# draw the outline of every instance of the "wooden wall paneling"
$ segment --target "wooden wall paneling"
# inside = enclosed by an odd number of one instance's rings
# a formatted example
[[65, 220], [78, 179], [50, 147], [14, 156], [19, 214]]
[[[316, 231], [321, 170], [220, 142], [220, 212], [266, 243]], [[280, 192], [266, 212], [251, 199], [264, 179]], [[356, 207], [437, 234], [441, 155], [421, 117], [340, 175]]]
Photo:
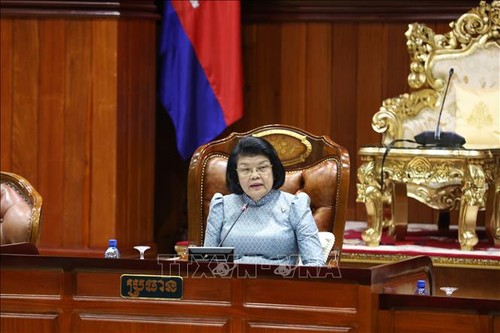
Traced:
[[119, 55], [117, 59], [117, 108], [115, 112], [117, 127], [117, 145], [122, 148], [116, 150], [116, 187], [115, 189], [117, 197], [115, 203], [116, 214], [115, 237], [122, 239], [126, 234], [124, 227], [129, 225], [131, 217], [127, 215], [127, 209], [132, 203], [130, 190], [129, 175], [127, 173], [132, 165], [131, 152], [130, 153], [131, 143], [130, 139], [134, 136], [131, 133], [131, 112], [129, 103], [131, 90], [132, 74], [128, 71], [131, 61], [131, 55], [127, 40], [128, 31], [125, 26], [119, 25], [118, 30], [117, 54]]
[[[250, 84], [257, 81], [257, 72], [260, 67], [265, 66], [270, 62], [258, 63], [257, 58], [258, 51], [257, 47], [258, 41], [258, 32], [257, 25], [253, 24], [242, 25], [241, 29], [242, 29], [241, 39], [242, 43], [242, 53], [246, 55], [242, 58], [243, 74], [243, 114], [242, 119], [248, 118], [248, 111], [254, 109], [258, 111], [257, 103], [260, 99], [257, 99], [258, 87]], [[242, 120], [240, 120], [236, 121], [235, 125], [229, 126], [233, 131]]]
[[[140, 208], [140, 219], [134, 223], [136, 230], [140, 230], [141, 237], [136, 240], [143, 243], [147, 242], [152, 245], [153, 236], [154, 216], [153, 214], [154, 208], [155, 166], [155, 140], [156, 118], [155, 112], [157, 96], [156, 81], [157, 70], [155, 61], [157, 53], [155, 34], [155, 25], [153, 21], [145, 22], [143, 21], [139, 24], [143, 27], [142, 34], [138, 34], [136, 43], [144, 47], [147, 51], [145, 56], [140, 53], [135, 62], [142, 62], [144, 58], [148, 59], [146, 68], [138, 69], [138, 82], [142, 82], [139, 89], [141, 93], [141, 99], [136, 101], [137, 109], [134, 111], [138, 112], [142, 119], [139, 134], [140, 144], [138, 148], [141, 153], [138, 166], [139, 174], [135, 181], [138, 182], [139, 190], [137, 194], [141, 199]], [[148, 190], [146, 194], [140, 192], [144, 187], [146, 183]], [[148, 112], [144, 112], [144, 103]], [[144, 35], [149, 36], [144, 39]]]
[[330, 97], [332, 94], [332, 23], [310, 23], [307, 25], [306, 38], [306, 68], [305, 87], [306, 113], [304, 128], [312, 133], [327, 134], [331, 132], [332, 104], [332, 100]]
[[280, 117], [281, 101], [281, 75], [282, 71], [281, 64], [281, 58], [282, 36], [281, 25], [275, 24], [253, 24], [242, 26], [243, 33], [242, 39], [243, 43], [244, 87], [244, 114], [242, 119], [238, 121], [223, 134], [226, 135], [233, 131], [243, 132], [268, 123], [277, 123], [281, 121]]
[[69, 2], [61, 4], [50, 1], [37, 3], [20, 1], [2, 1], [1, 35], [2, 87], [1, 93], [2, 169], [22, 174], [39, 190], [44, 200], [41, 235], [39, 247], [43, 254], [63, 253], [100, 256], [108, 238], [118, 237], [122, 246], [135, 253], [131, 246], [152, 241], [154, 181], [154, 155], [156, 95], [156, 8], [152, 1], [131, 1], [109, 4]]
[[307, 43], [307, 23], [285, 23], [282, 27], [281, 66], [281, 108], [280, 113], [281, 123], [292, 125], [305, 129], [306, 121], [306, 74], [306, 69], [307, 55], [306, 51]]
[[355, 214], [356, 182], [355, 162], [357, 146], [356, 128], [357, 110], [357, 94], [356, 90], [357, 82], [355, 73], [357, 72], [358, 42], [358, 25], [351, 23], [335, 23], [333, 26], [332, 55], [332, 84], [331, 97], [332, 101], [331, 130], [329, 134], [333, 140], [346, 148], [350, 155], [351, 168], [350, 179], [350, 184], [347, 213], [347, 219], [354, 219]]
[[60, 19], [58, 20], [43, 20], [39, 22], [40, 38], [40, 73], [39, 88], [40, 92], [39, 105], [39, 142], [38, 171], [40, 176], [36, 185], [37, 190], [41, 193], [43, 200], [41, 232], [40, 239], [40, 244], [51, 244], [55, 246], [62, 246], [63, 230], [60, 225], [64, 214], [64, 189], [64, 139], [65, 97], [66, 39], [66, 20]]
[[[408, 24], [403, 23], [384, 24], [383, 35], [384, 40], [383, 44], [385, 47], [383, 51], [385, 55], [384, 69], [382, 73], [382, 77], [384, 84], [383, 96], [386, 98], [394, 97], [404, 93], [408, 92], [409, 88], [407, 79], [410, 72], [410, 58], [407, 50], [406, 43], [407, 39], [405, 33], [408, 28]], [[382, 101], [380, 101], [380, 106], [382, 105]], [[377, 108], [374, 113], [378, 111]]]
[[39, 75], [39, 54], [38, 21], [29, 19], [31, 20], [15, 20], [13, 26], [13, 64], [12, 68], [13, 82], [13, 89], [12, 138], [12, 168], [19, 171], [23, 176], [37, 185], [38, 175], [37, 165], [38, 145], [38, 101], [39, 93], [38, 89]]
[[153, 22], [132, 19], [119, 22], [119, 37], [118, 54], [120, 54], [118, 66], [119, 70], [118, 110], [119, 124], [117, 147], [120, 147], [117, 160], [118, 186], [116, 193], [124, 196], [119, 195], [116, 202], [117, 208], [116, 232], [119, 236], [130, 248], [140, 242], [150, 244], [153, 237], [153, 217], [154, 173], [155, 107], [155, 53], [154, 26]]
[[[143, 33], [136, 34], [136, 43], [146, 51], [147, 66], [147, 70], [138, 68], [138, 77], [137, 82], [141, 82], [139, 89], [141, 97], [136, 101], [135, 108], [135, 112], [139, 114], [141, 118], [138, 136], [139, 144], [137, 148], [141, 155], [138, 161], [138, 169], [139, 173], [135, 179], [138, 187], [137, 194], [141, 201], [139, 203], [139, 220], [134, 222], [134, 228], [142, 236], [136, 240], [142, 243], [147, 242], [152, 245], [153, 235], [154, 217], [153, 215], [154, 207], [155, 165], [155, 132], [156, 116], [154, 111], [156, 106], [156, 65], [155, 61], [157, 52], [155, 45], [155, 25], [150, 22], [137, 22], [142, 28]], [[141, 62], [143, 57], [140, 52], [135, 62]], [[147, 193], [141, 193], [145, 183], [148, 189]], [[143, 112], [145, 105], [148, 112]], [[141, 170], [148, 170], [142, 173]], [[149, 38], [144, 38], [145, 34]]]
[[478, 318], [478, 331], [481, 332], [485, 332], [489, 333], [490, 332], [494, 332], [492, 333], [498, 332], [493, 325], [494, 321], [500, 317], [499, 315], [494, 313], [490, 313], [487, 317], [487, 315], [479, 315]]
[[66, 61], [65, 80], [66, 86], [64, 98], [65, 102], [64, 135], [64, 175], [57, 175], [64, 178], [64, 216], [61, 227], [63, 231], [62, 248], [82, 248], [87, 246], [84, 240], [88, 238], [90, 205], [90, 189], [91, 137], [91, 109], [92, 105], [91, 76], [87, 74], [92, 72], [92, 61], [91, 57], [92, 41], [92, 24], [87, 20], [68, 20], [66, 27], [68, 36], [72, 36], [66, 40]]
[[118, 106], [116, 111], [118, 131], [117, 132], [117, 145], [122, 148], [117, 150], [117, 183], [116, 192], [117, 196], [116, 205], [117, 210], [115, 232], [117, 238], [122, 239], [128, 234], [130, 222], [135, 220], [135, 216], [127, 214], [130, 206], [139, 204], [134, 201], [133, 184], [130, 177], [134, 176], [135, 172], [131, 169], [134, 165], [134, 142], [132, 141], [135, 136], [135, 127], [137, 123], [130, 104], [133, 94], [131, 85], [135, 77], [135, 72], [128, 67], [133, 63], [134, 55], [134, 51], [129, 46], [132, 41], [128, 41], [130, 33], [126, 25], [120, 25], [118, 33], [118, 46], [117, 53], [120, 55], [117, 60], [118, 62]]
[[118, 24], [116, 20], [102, 19], [91, 21], [92, 44], [91, 55], [92, 62], [91, 71], [92, 82], [91, 87], [92, 100], [91, 133], [91, 166], [90, 193], [89, 232], [90, 236], [87, 245], [93, 248], [105, 247], [109, 238], [117, 237], [116, 228], [116, 207], [115, 203], [118, 198], [115, 196], [117, 167], [116, 159], [117, 151], [117, 117], [116, 113], [117, 107], [117, 55], [115, 51], [117, 48]]
[[155, 207], [154, 216], [155, 220], [154, 237], [157, 247], [159, 253], [174, 253], [174, 242], [187, 239], [187, 181], [188, 161], [183, 161], [177, 150], [175, 140], [175, 133], [171, 120], [164, 108], [158, 107], [157, 114], [156, 149], [155, 154], [156, 158], [155, 171]]
[[498, 315], [496, 315], [495, 317], [494, 315], [491, 326], [492, 327], [490, 331], [493, 332], [500, 332], [500, 316]]
[[2, 42], [0, 49], [0, 68], [2, 69], [0, 72], [0, 110], [0, 153], [2, 158], [0, 160], [0, 170], [7, 170], [11, 168], [11, 156], [12, 152], [11, 148], [12, 140], [12, 119], [13, 97], [13, 46], [13, 19], [2, 19], [0, 22], [0, 37]]

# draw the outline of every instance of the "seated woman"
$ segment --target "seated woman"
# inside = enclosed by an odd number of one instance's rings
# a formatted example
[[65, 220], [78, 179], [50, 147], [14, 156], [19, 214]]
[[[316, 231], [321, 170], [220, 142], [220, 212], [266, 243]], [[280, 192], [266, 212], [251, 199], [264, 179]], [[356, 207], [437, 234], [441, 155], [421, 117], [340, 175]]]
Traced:
[[225, 196], [217, 192], [211, 200], [204, 246], [220, 246], [235, 247], [235, 263], [245, 263], [287, 265], [297, 265], [299, 255], [303, 265], [320, 266], [324, 264], [318, 230], [309, 205], [310, 199], [306, 193], [299, 193], [295, 195], [279, 190], [285, 179], [285, 170], [273, 146], [264, 139], [256, 137], [245, 137], [240, 140], [229, 156], [226, 173], [226, 183], [231, 194]]

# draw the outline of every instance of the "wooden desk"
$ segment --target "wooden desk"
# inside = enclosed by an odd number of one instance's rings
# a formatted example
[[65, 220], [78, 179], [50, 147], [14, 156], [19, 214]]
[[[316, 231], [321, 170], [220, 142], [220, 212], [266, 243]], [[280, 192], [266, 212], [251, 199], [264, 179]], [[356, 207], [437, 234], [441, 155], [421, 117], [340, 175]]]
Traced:
[[395, 333], [412, 332], [424, 333], [447, 332], [480, 333], [491, 333], [500, 332], [500, 301], [491, 299], [480, 299], [428, 296], [379, 294], [379, 307], [378, 332], [391, 332]]
[[[429, 257], [421, 257], [401, 262], [368, 268], [348, 268], [332, 269], [325, 267], [296, 267], [290, 276], [276, 273], [279, 266], [234, 265], [235, 272], [227, 277], [214, 276], [208, 264], [146, 260], [54, 257], [3, 254], [1, 258], [1, 322], [2, 332], [185, 332], [306, 332], [376, 332], [378, 300], [378, 294], [384, 290], [399, 293], [412, 293], [417, 279], [425, 278], [432, 287], [432, 263]], [[183, 295], [181, 300], [158, 300], [121, 298], [120, 293], [120, 276], [125, 273], [154, 275], [165, 274], [178, 275], [183, 278]]]
[[[358, 194], [357, 201], [365, 203], [367, 211], [368, 227], [361, 236], [368, 245], [379, 246], [383, 227], [388, 226], [391, 233], [394, 232], [396, 239], [403, 240], [406, 233], [408, 212], [407, 196], [413, 198], [435, 209], [460, 209], [458, 238], [462, 250], [472, 250], [479, 240], [475, 231], [478, 210], [486, 210], [486, 226], [488, 234], [495, 244], [500, 245], [500, 148], [492, 149], [456, 149], [397, 147], [391, 149], [385, 160], [384, 167], [384, 185], [381, 189], [381, 175], [382, 161], [387, 147], [367, 146], [358, 150], [363, 163], [358, 170]], [[384, 221], [384, 206], [390, 206], [391, 215], [388, 221]]]

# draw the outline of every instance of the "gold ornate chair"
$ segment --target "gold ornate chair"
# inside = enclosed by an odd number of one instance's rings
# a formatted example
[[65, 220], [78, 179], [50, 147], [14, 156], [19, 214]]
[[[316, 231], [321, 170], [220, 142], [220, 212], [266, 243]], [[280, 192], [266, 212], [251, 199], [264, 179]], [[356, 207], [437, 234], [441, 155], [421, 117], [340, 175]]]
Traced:
[[[436, 34], [424, 24], [412, 23], [406, 33], [408, 50], [411, 61], [408, 82], [413, 91], [384, 101], [380, 109], [372, 118], [372, 126], [375, 131], [382, 134], [382, 146], [362, 147], [359, 152], [363, 162], [358, 171], [358, 202], [365, 203], [368, 215], [368, 227], [363, 234], [363, 239], [370, 245], [377, 246], [380, 241], [383, 227], [387, 226], [396, 239], [404, 239], [407, 227], [407, 197], [413, 198], [435, 209], [444, 210], [459, 209], [459, 241], [462, 250], [471, 250], [477, 244], [478, 238], [475, 230], [478, 210], [486, 210], [486, 227], [489, 236], [496, 244], [500, 244], [500, 179], [500, 1], [496, 0], [490, 3], [482, 1], [474, 8], [450, 24], [451, 30], [444, 34]], [[433, 131], [437, 128], [438, 116], [442, 108], [442, 116], [440, 126], [443, 131], [458, 133], [466, 139], [466, 144], [460, 148], [420, 146], [407, 142], [423, 131]], [[390, 207], [390, 216], [384, 216], [384, 207]], [[451, 67], [453, 75], [449, 76]]]
[[29, 243], [38, 244], [41, 217], [42, 197], [25, 178], [16, 174], [2, 171], [0, 174], [1, 178], [0, 189], [0, 216], [1, 220], [0, 227], [0, 235], [1, 245], [17, 243]]
[[251, 135], [266, 138], [275, 148], [286, 169], [286, 176], [285, 183], [281, 189], [287, 192], [294, 193], [305, 191], [311, 197], [311, 208], [319, 231], [332, 232], [335, 237], [332, 253], [339, 257], [330, 259], [340, 260], [345, 224], [345, 214], [347, 207], [348, 188], [350, 164], [347, 150], [334, 142], [327, 136], [317, 136], [300, 129], [291, 126], [275, 124], [260, 127], [246, 133], [233, 133], [225, 138], [206, 144], [198, 148], [191, 159], [188, 177], [188, 228], [189, 240], [199, 245], [203, 242], [210, 201], [216, 192], [228, 194], [225, 182], [225, 176], [227, 161], [230, 153], [240, 138]]

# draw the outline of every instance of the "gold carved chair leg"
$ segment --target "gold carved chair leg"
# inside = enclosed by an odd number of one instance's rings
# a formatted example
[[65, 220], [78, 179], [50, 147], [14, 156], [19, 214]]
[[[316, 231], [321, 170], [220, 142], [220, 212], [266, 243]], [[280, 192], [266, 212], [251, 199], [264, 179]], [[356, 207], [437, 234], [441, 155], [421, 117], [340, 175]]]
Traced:
[[472, 250], [474, 246], [478, 243], [478, 237], [475, 230], [476, 226], [477, 214], [480, 207], [485, 207], [485, 201], [487, 185], [486, 178], [484, 171], [480, 165], [468, 165], [465, 171], [463, 186], [462, 191], [462, 196], [460, 205], [459, 224], [459, 241], [462, 250]]
[[380, 185], [376, 179], [375, 170], [375, 164], [373, 160], [369, 160], [358, 169], [358, 176], [359, 182], [357, 185], [358, 192], [357, 201], [365, 204], [367, 215], [367, 229], [363, 231], [362, 236], [363, 240], [370, 246], [378, 246], [380, 243], [383, 227], [383, 196], [381, 190]]
[[491, 183], [488, 189], [487, 197], [486, 210], [486, 217], [485, 221], [486, 227], [486, 232], [489, 240], [493, 242], [495, 246], [500, 246], [500, 177], [496, 177], [495, 183]]

